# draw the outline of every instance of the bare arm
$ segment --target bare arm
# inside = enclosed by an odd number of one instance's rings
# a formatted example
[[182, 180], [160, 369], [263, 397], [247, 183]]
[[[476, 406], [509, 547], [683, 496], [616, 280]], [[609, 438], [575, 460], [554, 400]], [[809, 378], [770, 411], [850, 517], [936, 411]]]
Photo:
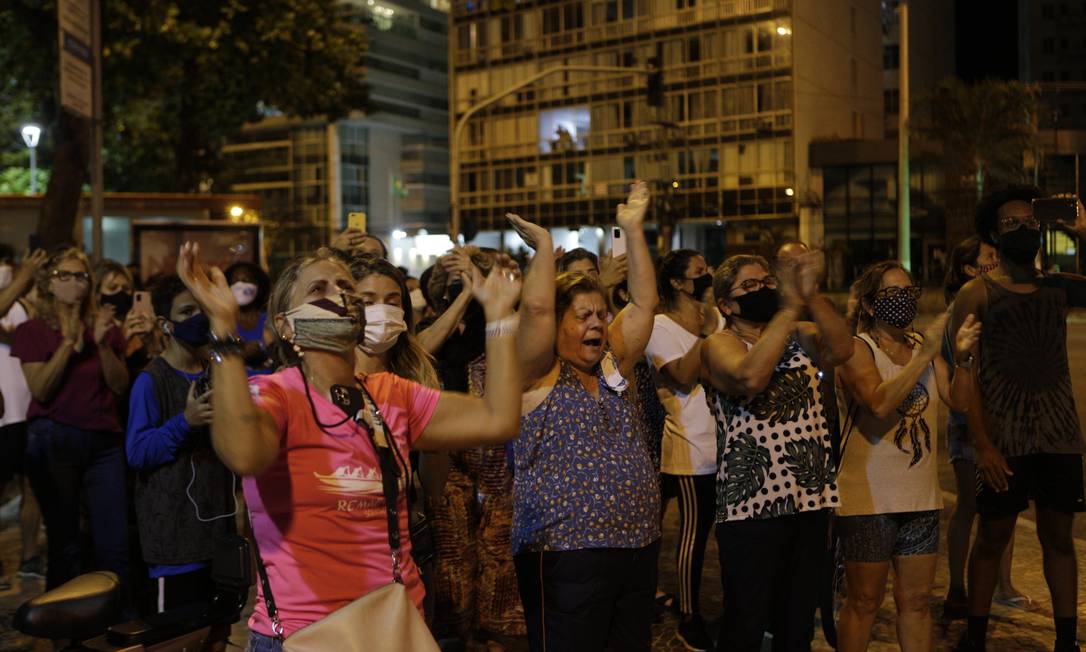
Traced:
[[[241, 475], [258, 475], [274, 462], [279, 452], [279, 436], [274, 418], [267, 412], [257, 407], [253, 401], [243, 360], [240, 355], [227, 355], [218, 363], [213, 363], [212, 376], [214, 408], [211, 429], [212, 444], [218, 456], [229, 469]], [[198, 245], [187, 242], [180, 250], [177, 269], [179, 276], [209, 316], [212, 333], [218, 336], [235, 335], [238, 321], [238, 306], [222, 272], [216, 268], [212, 268], [210, 278], [197, 261]]]
[[704, 340], [699, 338], [692, 348], [680, 358], [668, 363], [661, 368], [661, 372], [667, 375], [679, 385], [685, 387], [690, 387], [699, 381], [701, 374], [701, 352]]
[[800, 308], [793, 306], [781, 308], [766, 326], [757, 342], [748, 350], [742, 341], [730, 332], [718, 333], [705, 340], [702, 349], [702, 360], [709, 382], [717, 389], [727, 394], [753, 396], [763, 391], [770, 381], [790, 336], [794, 332]]
[[808, 301], [808, 309], [817, 328], [818, 338], [819, 362], [826, 367], [839, 366], [847, 362], [854, 351], [853, 340], [847, 324], [832, 302], [824, 296], [817, 295]]
[[555, 294], [556, 270], [552, 239], [548, 230], [511, 214], [507, 214], [507, 218], [524, 241], [536, 251], [527, 269], [522, 288], [520, 313], [521, 317], [520, 328], [517, 338], [517, 350], [524, 371], [522, 379], [527, 387], [544, 376], [553, 366], [555, 354], [554, 345], [556, 334]]
[[44, 251], [39, 249], [26, 256], [21, 266], [16, 270], [8, 287], [0, 291], [0, 317], [6, 315], [18, 299], [25, 293], [32, 283], [36, 272], [45, 262], [47, 257]]
[[128, 371], [124, 361], [113, 349], [109, 342], [109, 334], [114, 327], [113, 311], [112, 307], [101, 307], [96, 316], [93, 334], [98, 353], [104, 379], [108, 387], [114, 394], [123, 395], [128, 389]]
[[46, 362], [23, 363], [22, 368], [27, 384], [34, 399], [40, 403], [48, 403], [53, 397], [61, 385], [74, 347], [74, 343], [66, 339]]
[[855, 352], [849, 360], [841, 369], [842, 380], [854, 398], [867, 410], [877, 418], [882, 419], [892, 414], [908, 396], [932, 360], [928, 355], [922, 354], [913, 356], [912, 360], [896, 375], [888, 379], [882, 378], [875, 364], [872, 352], [862, 340], [855, 338], [854, 342]]
[[[519, 426], [522, 379], [514, 332], [506, 331], [488, 335], [486, 345], [486, 395], [480, 398], [453, 392], [442, 392], [433, 415], [416, 444], [419, 450], [447, 450], [501, 444], [517, 435]], [[483, 305], [488, 325], [503, 322], [514, 315], [513, 308], [520, 294], [520, 284], [508, 267], [497, 263], [485, 280], [478, 269], [473, 270], [473, 292], [477, 300]]]
[[658, 298], [655, 274], [643, 228], [650, 198], [647, 186], [644, 182], [636, 182], [632, 189], [626, 203], [619, 205], [617, 220], [627, 239], [628, 274], [627, 278], [630, 302], [618, 315], [608, 329], [608, 339], [612, 349], [618, 358], [620, 371], [624, 377], [631, 378], [634, 365], [642, 356], [651, 335]]
[[463, 291], [443, 313], [428, 327], [418, 333], [417, 338], [421, 346], [431, 355], [435, 355], [453, 333], [463, 318], [465, 313], [472, 298], [470, 291]]

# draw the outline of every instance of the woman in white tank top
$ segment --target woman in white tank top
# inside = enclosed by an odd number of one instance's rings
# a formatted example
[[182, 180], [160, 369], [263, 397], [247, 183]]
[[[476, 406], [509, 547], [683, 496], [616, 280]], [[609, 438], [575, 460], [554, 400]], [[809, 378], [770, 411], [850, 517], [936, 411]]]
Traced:
[[[952, 386], [961, 384], [969, 374], [967, 368], [955, 373], [939, 354], [947, 315], [939, 315], [922, 336], [912, 330], [921, 290], [897, 261], [887, 261], [870, 266], [857, 282], [857, 332], [854, 354], [841, 369], [842, 458], [838, 481], [840, 504], [836, 521], [845, 563], [847, 598], [838, 623], [839, 651], [866, 650], [874, 618], [883, 600], [892, 561], [895, 573], [894, 595], [897, 608], [899, 645], [904, 652], [929, 651], [932, 643], [929, 599], [934, 578], [942, 502], [937, 473], [937, 397], [955, 409], [961, 408], [953, 398], [965, 395]], [[960, 361], [967, 358], [979, 335], [979, 324], [971, 323], [961, 330], [956, 343]]]

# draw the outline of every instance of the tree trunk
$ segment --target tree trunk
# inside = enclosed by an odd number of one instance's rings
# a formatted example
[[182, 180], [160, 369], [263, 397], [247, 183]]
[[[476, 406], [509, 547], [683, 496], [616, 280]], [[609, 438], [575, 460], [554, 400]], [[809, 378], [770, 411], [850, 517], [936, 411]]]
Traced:
[[44, 247], [49, 248], [63, 244], [71, 244], [80, 240], [76, 235], [77, 219], [80, 215], [80, 206], [83, 186], [89, 179], [88, 161], [89, 141], [89, 121], [61, 109], [57, 125], [56, 145], [52, 171], [40, 211], [37, 232]]

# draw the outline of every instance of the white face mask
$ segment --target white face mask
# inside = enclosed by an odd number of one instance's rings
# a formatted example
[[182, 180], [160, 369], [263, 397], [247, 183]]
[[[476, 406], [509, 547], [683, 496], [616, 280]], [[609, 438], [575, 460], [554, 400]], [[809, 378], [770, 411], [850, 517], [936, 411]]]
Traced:
[[365, 307], [366, 322], [364, 336], [364, 340], [360, 347], [363, 352], [369, 355], [379, 355], [389, 350], [396, 342], [401, 334], [407, 330], [403, 310], [396, 306], [388, 304], [374, 304]]
[[258, 287], [256, 284], [239, 281], [231, 285], [230, 288], [239, 306], [243, 307], [247, 306], [253, 302], [258, 292]]
[[409, 292], [413, 310], [418, 311], [423, 311], [427, 307], [427, 303], [421, 289], [417, 288]]
[[9, 265], [0, 265], [0, 290], [4, 289], [10, 286], [13, 280], [13, 268]]

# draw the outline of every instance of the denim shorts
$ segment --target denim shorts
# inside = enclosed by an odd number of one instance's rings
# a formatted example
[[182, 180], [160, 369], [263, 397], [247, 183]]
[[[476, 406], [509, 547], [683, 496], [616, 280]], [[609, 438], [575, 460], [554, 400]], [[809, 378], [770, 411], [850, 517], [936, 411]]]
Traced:
[[847, 516], [840, 516], [834, 521], [840, 537], [840, 543], [844, 560], [856, 562], [882, 562], [890, 560], [894, 557], [934, 554], [938, 551], [940, 510], [886, 514]]
[[251, 632], [249, 642], [245, 652], [282, 652], [283, 648], [283, 641], [255, 632]]
[[949, 459], [952, 463], [960, 460], [975, 464], [975, 451], [968, 439], [968, 430], [963, 416], [959, 419], [954, 418], [959, 415], [951, 414], [947, 426], [947, 438], [949, 454]]

